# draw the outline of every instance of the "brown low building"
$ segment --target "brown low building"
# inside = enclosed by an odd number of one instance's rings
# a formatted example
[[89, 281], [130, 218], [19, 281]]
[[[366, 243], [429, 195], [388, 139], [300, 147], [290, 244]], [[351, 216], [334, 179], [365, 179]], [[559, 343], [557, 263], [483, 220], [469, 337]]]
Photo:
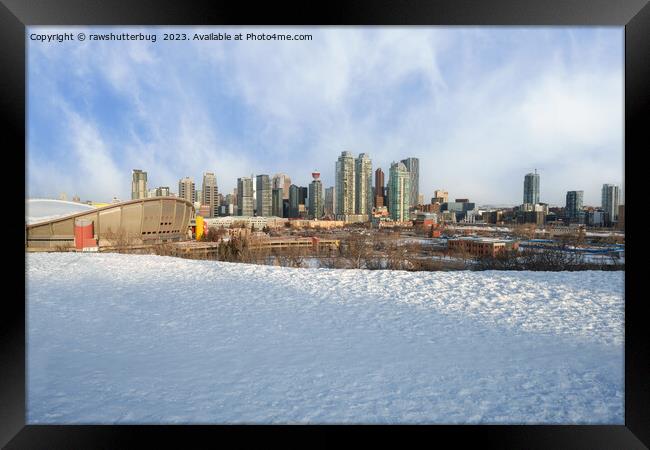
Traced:
[[459, 238], [448, 240], [448, 247], [450, 251], [468, 253], [474, 256], [495, 256], [500, 253], [510, 250], [517, 250], [519, 245], [518, 242], [507, 240], [491, 238], [467, 237], [463, 237]]
[[439, 213], [440, 211], [440, 203], [432, 203], [430, 204], [419, 205], [418, 204], [417, 209], [422, 212], [433, 213]]

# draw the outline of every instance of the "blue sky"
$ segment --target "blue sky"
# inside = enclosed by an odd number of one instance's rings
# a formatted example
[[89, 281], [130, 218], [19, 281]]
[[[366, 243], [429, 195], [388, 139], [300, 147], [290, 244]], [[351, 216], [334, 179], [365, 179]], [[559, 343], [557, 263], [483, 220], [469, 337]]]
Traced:
[[[221, 192], [230, 193], [241, 175], [287, 173], [295, 184], [308, 185], [313, 169], [319, 169], [325, 186], [333, 186], [335, 161], [343, 150], [371, 155], [374, 169], [381, 166], [387, 177], [390, 162], [410, 157], [420, 157], [420, 191], [428, 200], [436, 189], [448, 189], [451, 198], [468, 198], [481, 204], [520, 204], [524, 175], [537, 167], [541, 176], [541, 201], [563, 205], [567, 190], [584, 190], [585, 204], [599, 205], [602, 183], [623, 183], [623, 27], [310, 27], [294, 28], [30, 27], [27, 32], [28, 64], [27, 196], [57, 198], [60, 192], [96, 201], [130, 198], [131, 169], [148, 171], [148, 187], [169, 186], [176, 192], [179, 178], [191, 175], [199, 187], [203, 172], [214, 171]], [[312, 41], [162, 41], [163, 33], [224, 33], [310, 33]], [[46, 43], [30, 40], [31, 33], [109, 33], [157, 33], [156, 43], [135, 41]]]

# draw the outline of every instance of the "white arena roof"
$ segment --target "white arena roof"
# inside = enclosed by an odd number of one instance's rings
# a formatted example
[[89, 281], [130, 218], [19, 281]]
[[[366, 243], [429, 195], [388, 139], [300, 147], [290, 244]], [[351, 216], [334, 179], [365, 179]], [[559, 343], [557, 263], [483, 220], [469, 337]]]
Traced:
[[26, 223], [30, 225], [36, 223], [70, 215], [77, 213], [95, 209], [95, 208], [89, 205], [81, 203], [50, 199], [26, 199], [25, 204]]

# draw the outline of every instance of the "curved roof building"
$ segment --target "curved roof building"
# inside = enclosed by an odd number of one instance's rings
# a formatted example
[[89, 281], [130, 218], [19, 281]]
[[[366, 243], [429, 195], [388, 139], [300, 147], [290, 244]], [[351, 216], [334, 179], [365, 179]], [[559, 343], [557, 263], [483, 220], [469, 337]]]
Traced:
[[187, 200], [176, 197], [154, 197], [123, 202], [97, 208], [86, 209], [83, 204], [61, 205], [55, 203], [72, 203], [53, 200], [41, 200], [27, 202], [26, 247], [30, 249], [45, 249], [49, 248], [74, 247], [75, 223], [83, 222], [87, 224], [92, 222], [93, 236], [100, 248], [129, 244], [133, 245], [174, 241], [186, 238], [189, 225], [194, 212], [193, 205]]
[[94, 210], [95, 208], [87, 204], [80, 203], [61, 200], [47, 199], [28, 199], [25, 201], [26, 215], [26, 223], [31, 224], [41, 222], [85, 211]]

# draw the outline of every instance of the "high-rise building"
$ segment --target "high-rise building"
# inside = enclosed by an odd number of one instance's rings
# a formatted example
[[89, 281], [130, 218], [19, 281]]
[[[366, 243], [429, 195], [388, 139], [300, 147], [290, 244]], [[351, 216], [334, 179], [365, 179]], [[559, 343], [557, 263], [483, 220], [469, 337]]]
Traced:
[[[390, 211], [390, 188], [389, 184], [387, 184], [384, 190], [384, 205], [387, 206], [389, 211]], [[389, 170], [389, 174], [390, 176], [390, 172]]]
[[448, 192], [444, 190], [435, 190], [434, 193], [434, 199], [441, 199], [443, 200], [438, 202], [440, 203], [444, 203], [448, 202]]
[[283, 195], [284, 195], [283, 199], [289, 199], [289, 190], [291, 183], [291, 178], [287, 175], [283, 173], [278, 173], [273, 176], [272, 181], [272, 188], [275, 189], [279, 188], [283, 190]]
[[131, 199], [140, 199], [147, 198], [147, 172], [137, 169], [133, 169], [132, 174], [132, 182]]
[[283, 188], [272, 188], [272, 215], [278, 217], [283, 217]]
[[375, 172], [374, 206], [377, 207], [382, 207], [385, 205], [384, 200], [384, 173], [380, 167]]
[[209, 172], [205, 172], [203, 176], [202, 191], [202, 206], [209, 206], [209, 217], [216, 217], [218, 214], [219, 199], [219, 195], [216, 177], [213, 173]]
[[330, 215], [330, 216], [335, 214], [335, 205], [336, 203], [335, 190], [334, 186], [325, 189], [324, 212], [325, 215]]
[[583, 210], [583, 199], [584, 191], [568, 191], [566, 195], [565, 215], [567, 219], [571, 222], [583, 222], [584, 215]]
[[307, 214], [307, 208], [309, 199], [308, 188], [309, 187], [299, 187], [299, 195], [298, 199], [299, 205], [299, 210], [302, 214], [303, 216]]
[[418, 204], [419, 192], [419, 158], [410, 157], [401, 161], [405, 166], [409, 173], [410, 183], [409, 206], [415, 206]]
[[335, 190], [336, 198], [335, 206], [337, 215], [351, 215], [355, 214], [355, 161], [351, 152], [343, 151], [337, 161], [335, 170], [336, 178]]
[[219, 216], [228, 216], [237, 214], [237, 210], [235, 205], [236, 201], [236, 195], [232, 194], [227, 194], [224, 198], [223, 202], [220, 203], [219, 212]]
[[261, 175], [257, 175], [256, 180], [256, 202], [257, 216], [268, 217], [272, 215], [272, 194], [270, 176], [263, 174]]
[[308, 187], [300, 187], [294, 184], [292, 184], [289, 189], [290, 190], [288, 202], [288, 217], [292, 218], [305, 217], [308, 213], [307, 209], [306, 204], [308, 200]]
[[253, 200], [253, 180], [249, 177], [238, 178], [237, 185], [237, 216], [253, 216], [254, 207]]
[[618, 213], [620, 198], [619, 188], [618, 185], [612, 184], [603, 184], [601, 192], [601, 206], [607, 215], [609, 224], [617, 221], [618, 217]]
[[535, 173], [529, 173], [525, 175], [524, 183], [523, 204], [535, 204], [539, 203], [540, 189], [540, 177], [537, 173], [535, 168]]
[[405, 221], [409, 219], [409, 203], [411, 190], [410, 187], [410, 174], [405, 166], [402, 162], [396, 163], [391, 164], [389, 175], [390, 200], [389, 208], [390, 216], [395, 221]]
[[290, 217], [290, 203], [289, 199], [283, 199], [282, 202], [282, 217], [286, 218]]
[[170, 188], [167, 186], [160, 186], [155, 189], [155, 196], [158, 197], [165, 197], [170, 196]]
[[192, 203], [194, 203], [196, 199], [195, 196], [195, 183], [191, 177], [186, 177], [178, 181], [179, 185], [178, 196]]
[[289, 196], [289, 213], [288, 217], [293, 218], [298, 217], [298, 198], [299, 188], [296, 184], [291, 184], [289, 191], [290, 191]]
[[365, 153], [361, 153], [355, 160], [355, 214], [366, 214], [370, 215], [372, 211], [372, 162], [369, 156]]
[[312, 173], [313, 180], [309, 186], [309, 217], [312, 219], [318, 219], [322, 218], [324, 212], [323, 197], [323, 192], [322, 183], [319, 178], [320, 174], [317, 170]]

